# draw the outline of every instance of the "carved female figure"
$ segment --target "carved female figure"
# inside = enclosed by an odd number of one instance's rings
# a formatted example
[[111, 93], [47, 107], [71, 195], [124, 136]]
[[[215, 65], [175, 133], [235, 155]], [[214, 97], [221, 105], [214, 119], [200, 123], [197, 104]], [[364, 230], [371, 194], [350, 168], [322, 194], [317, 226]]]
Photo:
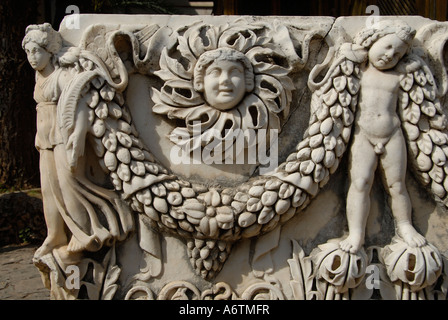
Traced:
[[392, 211], [396, 221], [397, 232], [409, 246], [422, 246], [427, 242], [412, 226], [411, 215], [412, 209], [405, 183], [405, 177], [407, 169], [407, 158], [406, 145], [401, 126], [401, 121], [397, 113], [398, 95], [400, 87], [400, 77], [402, 73], [395, 68], [407, 52], [416, 32], [407, 26], [390, 26], [375, 32], [369, 30], [360, 33], [358, 41], [368, 52], [366, 62], [361, 68], [361, 75], [359, 102], [355, 120], [353, 141], [350, 150], [349, 169], [350, 185], [347, 197], [347, 217], [349, 229], [349, 237], [340, 243], [341, 249], [353, 253], [357, 252], [363, 244], [367, 218], [370, 206], [370, 191], [374, 180], [375, 172], [378, 166], [382, 169], [385, 187], [390, 196]]
[[[58, 100], [74, 75], [74, 68], [69, 69], [78, 59], [77, 54], [66, 50], [62, 50], [62, 40], [60, 34], [51, 28], [50, 24], [46, 23], [41, 25], [32, 25], [28, 27], [22, 45], [27, 54], [28, 61], [36, 72], [36, 84], [34, 98], [37, 103], [37, 131], [35, 144], [40, 153], [41, 186], [43, 197], [44, 211], [47, 227], [47, 238], [34, 256], [39, 258], [55, 249], [59, 249], [67, 257], [75, 258], [77, 253], [84, 250], [95, 251], [101, 248], [104, 243], [108, 244], [113, 242], [116, 238], [124, 237], [133, 227], [133, 222], [128, 209], [121, 202], [116, 194], [100, 187], [88, 180], [85, 175], [84, 142], [88, 129], [87, 110], [80, 110], [77, 114], [77, 125], [67, 142], [63, 138], [62, 130], [57, 121], [58, 107]], [[77, 162], [69, 161], [69, 150], [75, 150]]]

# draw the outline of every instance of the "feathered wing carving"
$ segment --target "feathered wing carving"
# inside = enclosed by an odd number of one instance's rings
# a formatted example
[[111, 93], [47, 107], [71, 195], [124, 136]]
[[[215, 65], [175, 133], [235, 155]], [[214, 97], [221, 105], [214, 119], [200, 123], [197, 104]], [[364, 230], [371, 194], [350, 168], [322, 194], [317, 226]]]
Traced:
[[[286, 163], [280, 165], [278, 171], [275, 175], [282, 180], [290, 183], [308, 194], [308, 198], [316, 195], [319, 189], [327, 183], [331, 174], [335, 172], [346, 149], [351, 135], [351, 130], [358, 100], [360, 70], [355, 57], [351, 57], [345, 54], [343, 47], [332, 61], [326, 61], [320, 66], [315, 67], [310, 75], [309, 86], [313, 92], [310, 105], [311, 111], [309, 126], [304, 135], [303, 140], [297, 145], [297, 151], [288, 157]], [[323, 80], [318, 83], [314, 83], [314, 78], [324, 67], [330, 65], [330, 66]], [[327, 58], [333, 59], [332, 53]]]
[[398, 102], [398, 112], [402, 122], [402, 127], [407, 139], [410, 169], [414, 172], [423, 185], [430, 186], [433, 195], [447, 206], [448, 202], [447, 192], [448, 188], [448, 165], [447, 161], [448, 149], [447, 113], [443, 108], [438, 96], [438, 89], [432, 73], [425, 61], [417, 55], [413, 54], [405, 58], [398, 67], [403, 74], [400, 81], [400, 92]]

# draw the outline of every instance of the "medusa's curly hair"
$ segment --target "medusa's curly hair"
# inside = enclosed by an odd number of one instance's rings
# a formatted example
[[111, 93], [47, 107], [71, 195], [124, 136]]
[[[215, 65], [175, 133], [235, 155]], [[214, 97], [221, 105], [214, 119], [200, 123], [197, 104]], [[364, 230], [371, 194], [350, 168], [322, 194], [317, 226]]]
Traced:
[[220, 48], [203, 53], [198, 60], [194, 69], [194, 80], [193, 84], [196, 91], [201, 92], [203, 91], [204, 74], [207, 67], [216, 61], [224, 60], [241, 62], [244, 65], [245, 73], [246, 91], [249, 92], [253, 90], [254, 86], [254, 77], [253, 68], [251, 63], [247, 57], [242, 53], [233, 49], [223, 47], [225, 48]]
[[417, 31], [411, 27], [403, 22], [399, 23], [390, 21], [383, 21], [379, 22], [377, 26], [364, 29], [357, 34], [353, 42], [367, 49], [369, 49], [376, 41], [385, 36], [391, 34], [395, 34], [404, 42], [410, 45]]
[[31, 42], [35, 42], [40, 46], [45, 49], [50, 53], [54, 55], [60, 51], [62, 47], [62, 38], [60, 34], [52, 28], [52, 27], [48, 22], [43, 24], [35, 25], [31, 25], [27, 27], [25, 32], [25, 36], [22, 42], [22, 48], [24, 48], [27, 43]]

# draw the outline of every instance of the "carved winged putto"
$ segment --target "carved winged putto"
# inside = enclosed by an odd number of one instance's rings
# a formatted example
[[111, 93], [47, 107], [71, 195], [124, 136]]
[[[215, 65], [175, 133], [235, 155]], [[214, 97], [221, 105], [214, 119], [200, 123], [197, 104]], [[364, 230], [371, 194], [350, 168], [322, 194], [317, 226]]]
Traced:
[[[447, 119], [439, 98], [446, 93], [440, 91], [423, 54], [413, 46], [415, 30], [402, 22], [386, 23], [362, 30], [350, 41], [330, 50], [324, 63], [314, 66], [308, 78], [308, 86], [311, 91], [310, 116], [307, 129], [294, 149], [273, 172], [253, 177], [236, 187], [219, 187], [188, 181], [164, 167], [139, 135], [127, 97], [130, 74], [139, 74], [151, 78], [150, 94], [152, 115], [173, 126], [167, 141], [184, 150], [189, 158], [197, 150], [219, 150], [214, 156], [224, 162], [229, 148], [234, 148], [241, 134], [246, 149], [253, 141], [244, 132], [252, 129], [259, 144], [262, 131], [283, 131], [291, 116], [296, 76], [307, 63], [311, 40], [316, 36], [323, 37], [327, 32], [310, 32], [299, 41], [293, 34], [301, 29], [278, 22], [251, 22], [241, 19], [232, 24], [210, 24], [199, 22], [175, 29], [153, 25], [123, 30], [110, 26], [92, 25], [84, 34], [79, 48], [62, 48], [61, 52], [75, 52], [63, 69], [71, 75], [60, 91], [53, 116], [59, 139], [53, 147], [62, 181], [70, 182], [72, 193], [58, 185], [62, 206], [69, 206], [68, 193], [87, 208], [77, 224], [93, 226], [86, 232], [63, 214], [58, 228], [68, 228], [65, 241], [40, 253], [40, 263], [49, 266], [48, 255], [54, 247], [67, 246], [53, 255], [56, 262], [86, 251], [100, 252], [103, 247], [112, 248], [102, 261], [110, 261], [108, 267], [101, 266], [101, 277], [110, 282], [103, 290], [104, 296], [114, 295], [120, 270], [115, 264], [115, 244], [133, 231], [137, 233], [140, 248], [156, 265], [146, 264], [132, 280], [145, 281], [162, 273], [161, 251], [157, 233], [173, 234], [184, 242], [193, 269], [205, 280], [215, 279], [230, 255], [233, 244], [243, 239], [261, 237], [303, 211], [326, 185], [347, 153], [350, 183], [347, 199], [348, 236], [319, 246], [305, 259], [307, 274], [312, 268], [308, 265], [314, 262], [314, 277], [335, 287], [338, 294], [345, 294], [361, 284], [371, 257], [363, 248], [370, 203], [370, 192], [377, 167], [381, 167], [396, 224], [395, 243], [381, 252], [389, 277], [405, 282], [401, 266], [412, 269], [412, 258], [405, 262], [400, 253], [418, 258], [418, 263], [425, 271], [414, 271], [416, 282], [408, 281], [413, 289], [420, 290], [434, 283], [441, 273], [442, 259], [436, 248], [414, 229], [411, 216], [412, 208], [404, 181], [408, 165], [425, 186], [430, 186], [435, 197], [445, 203], [448, 196], [447, 171]], [[86, 161], [93, 161], [87, 150], [94, 152], [94, 162], [102, 171], [95, 184], [85, 177]], [[300, 283], [299, 261], [296, 255], [289, 260], [295, 284]], [[161, 290], [161, 296], [168, 296], [169, 285]], [[182, 282], [175, 285], [197, 292]], [[295, 250], [304, 256], [297, 243], [293, 241]], [[299, 296], [299, 287], [292, 290]], [[154, 295], [145, 289], [148, 296]]]

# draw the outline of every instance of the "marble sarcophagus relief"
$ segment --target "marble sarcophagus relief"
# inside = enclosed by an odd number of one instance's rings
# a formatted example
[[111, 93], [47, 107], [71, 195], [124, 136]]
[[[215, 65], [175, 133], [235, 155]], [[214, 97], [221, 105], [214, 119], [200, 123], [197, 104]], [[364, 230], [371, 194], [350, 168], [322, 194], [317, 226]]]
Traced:
[[68, 29], [63, 20], [59, 32], [47, 24], [28, 26], [22, 45], [36, 74], [37, 131], [35, 144], [40, 153], [41, 181], [48, 235], [33, 259], [54, 299], [445, 299], [447, 295], [448, 164], [446, 42], [448, 35], [448, 24], [417, 17], [385, 17], [373, 24], [364, 17], [277, 17], [80, 15], [80, 29]]

